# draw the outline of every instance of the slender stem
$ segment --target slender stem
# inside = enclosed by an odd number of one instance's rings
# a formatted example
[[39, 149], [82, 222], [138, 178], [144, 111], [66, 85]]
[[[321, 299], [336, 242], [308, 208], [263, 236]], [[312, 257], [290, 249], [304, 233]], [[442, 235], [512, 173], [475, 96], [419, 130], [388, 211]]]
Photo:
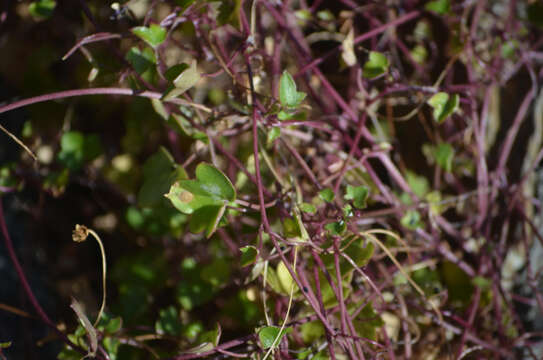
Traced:
[[[140, 92], [125, 88], [109, 88], [97, 88], [79, 89], [56, 92], [38, 96], [17, 101], [13, 103], [6, 105], [0, 107], [0, 114], [19, 108], [38, 103], [72, 97], [95, 95], [115, 95], [134, 96], [160, 100], [162, 96], [161, 93], [150, 91], [144, 91]], [[213, 112], [208, 108], [206, 106], [194, 103], [181, 99], [176, 98], [174, 99], [165, 100], [165, 102], [181, 105], [191, 106], [207, 112]]]

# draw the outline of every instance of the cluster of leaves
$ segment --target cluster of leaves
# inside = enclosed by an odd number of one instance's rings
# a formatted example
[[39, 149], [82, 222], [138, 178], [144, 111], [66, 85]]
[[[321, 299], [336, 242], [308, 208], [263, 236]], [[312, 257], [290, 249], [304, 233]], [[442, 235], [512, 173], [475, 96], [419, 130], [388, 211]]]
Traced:
[[[20, 137], [38, 157], [35, 164], [25, 151], [0, 168], [0, 192], [12, 197], [39, 193], [42, 200], [26, 206], [41, 214], [60, 202], [65, 213], [55, 215], [55, 226], [71, 228], [69, 221], [88, 221], [103, 236], [111, 269], [107, 313], [95, 326], [87, 320], [93, 305], [72, 301], [73, 312], [63, 314], [70, 330], [58, 359], [79, 359], [85, 356], [114, 359], [233, 357], [303, 359], [402, 357], [413, 358], [462, 357], [473, 350], [487, 358], [524, 353], [534, 337], [512, 303], [520, 298], [510, 281], [523, 266], [532, 270], [529, 254], [537, 229], [533, 226], [535, 169], [541, 158], [541, 140], [519, 125], [535, 100], [540, 71], [541, 6], [520, 3], [508, 13], [508, 2], [415, 1], [397, 5], [325, 1], [212, 1], [170, 0], [116, 3], [110, 8], [80, 3], [78, 10], [90, 21], [74, 24], [85, 34], [64, 57], [61, 66], [71, 69], [77, 90], [49, 98], [79, 97], [53, 110], [30, 112]], [[12, 15], [39, 29], [51, 27], [71, 11], [52, 0], [41, 0], [26, 4]], [[45, 79], [34, 92], [53, 92], [56, 82]], [[536, 270], [527, 272], [533, 297], [538, 290]], [[512, 88], [529, 89], [512, 99], [499, 99]], [[86, 274], [99, 273], [99, 266], [89, 263], [87, 269], [71, 268]], [[27, 67], [25, 75], [36, 78], [40, 67]], [[533, 117], [533, 129], [543, 129], [541, 115]], [[70, 278], [74, 288], [85, 288], [84, 281]], [[90, 292], [77, 295], [79, 301], [98, 295]], [[77, 251], [70, 242], [60, 256]], [[500, 111], [512, 115], [512, 119], [500, 121]], [[14, 338], [0, 344], [8, 352]], [[101, 101], [83, 96], [101, 94]], [[52, 66], [59, 56], [42, 66]]]

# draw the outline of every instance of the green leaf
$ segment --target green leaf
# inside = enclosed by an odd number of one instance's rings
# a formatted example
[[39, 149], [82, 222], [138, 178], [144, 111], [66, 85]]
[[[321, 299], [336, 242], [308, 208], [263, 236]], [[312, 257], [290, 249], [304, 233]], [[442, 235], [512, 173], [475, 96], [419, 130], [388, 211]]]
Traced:
[[296, 284], [290, 273], [287, 268], [283, 261], [281, 261], [278, 265], [276, 269], [276, 271], [277, 277], [282, 288], [285, 293], [290, 294], [291, 291], [294, 286], [296, 290], [297, 288]]
[[322, 322], [317, 320], [318, 321], [312, 321], [304, 323], [300, 326], [300, 331], [302, 339], [305, 344], [312, 344], [313, 342], [318, 341], [321, 337], [325, 335], [325, 330]]
[[325, 229], [329, 231], [331, 235], [335, 235], [338, 236], [344, 233], [346, 229], [346, 223], [342, 220], [341, 220], [337, 222], [333, 222], [325, 225]]
[[193, 60], [189, 66], [185, 64], [178, 65], [173, 67], [169, 69], [166, 75], [172, 79], [173, 85], [169, 87], [162, 96], [164, 100], [169, 100], [174, 98], [182, 94], [186, 91], [191, 88], [200, 80], [201, 76], [198, 70], [196, 60]]
[[276, 292], [280, 294], [284, 294], [288, 296], [289, 292], [284, 290], [284, 289], [281, 285], [278, 277], [276, 272], [272, 267], [268, 267], [267, 271], [266, 272], [266, 283]]
[[222, 173], [219, 169], [210, 164], [204, 163], [200, 163], [196, 169], [196, 181], [186, 180], [180, 182], [183, 187], [197, 195], [207, 196], [216, 200], [235, 201], [236, 197], [236, 191], [228, 177]]
[[170, 188], [169, 192], [164, 196], [169, 199], [174, 207], [180, 211], [185, 214], [191, 214], [199, 209], [203, 207], [214, 205], [219, 206], [221, 205], [221, 201], [217, 200], [206, 195], [202, 196], [200, 195], [196, 195], [184, 188], [179, 182], [175, 182]]
[[235, 25], [238, 19], [241, 6], [241, 0], [221, 0], [220, 5], [218, 9], [219, 13], [217, 18], [219, 25], [224, 25], [228, 23]]
[[267, 138], [267, 145], [270, 146], [281, 134], [281, 128], [276, 126], [274, 126], [268, 131]]
[[316, 207], [313, 205], [309, 203], [304, 203], [306, 202], [299, 204], [299, 207], [301, 211], [306, 213], [313, 214], [316, 212]]
[[454, 113], [458, 109], [459, 103], [459, 98], [458, 94], [454, 94], [451, 96], [444, 92], [438, 92], [430, 98], [427, 102], [433, 109], [433, 115], [434, 119], [437, 123], [441, 123], [448, 117]]
[[77, 351], [70, 348], [66, 345], [66, 347], [60, 351], [57, 355], [57, 359], [60, 360], [81, 360], [82, 355], [81, 354], [81, 353]]
[[323, 201], [331, 203], [334, 199], [335, 195], [332, 189], [328, 188], [325, 188], [319, 192], [319, 196]]
[[93, 134], [85, 136], [80, 132], [74, 131], [70, 131], [63, 134], [61, 138], [61, 149], [58, 155], [58, 160], [71, 170], [78, 170], [87, 162], [91, 161], [98, 157], [102, 153], [102, 148], [98, 136]]
[[442, 15], [446, 14], [450, 12], [450, 4], [449, 0], [434, 0], [436, 1], [431, 1], [426, 4], [425, 7], [426, 10], [435, 12], [436, 13]]
[[306, 94], [302, 92], [298, 92], [293, 78], [288, 71], [285, 70], [280, 78], [279, 91], [280, 102], [284, 107], [289, 108], [295, 108], [299, 106], [306, 96]]
[[173, 157], [164, 147], [160, 147], [156, 153], [146, 160], [143, 166], [143, 183], [137, 195], [138, 204], [143, 207], [153, 207], [158, 205], [164, 199], [164, 195], [176, 181], [187, 178], [185, 170], [180, 166], [175, 163]]
[[125, 57], [127, 61], [131, 64], [136, 72], [141, 75], [145, 73], [149, 69], [156, 64], [156, 59], [154, 51], [151, 48], [147, 47], [142, 51], [136, 47], [132, 47], [127, 53]]
[[364, 64], [363, 71], [363, 76], [367, 78], [372, 79], [385, 73], [388, 71], [389, 63], [387, 57], [383, 54], [379, 52], [371, 51], [369, 55], [368, 61]]
[[439, 166], [447, 172], [451, 172], [452, 168], [452, 162], [454, 155], [454, 149], [451, 144], [445, 143], [440, 143], [435, 149], [435, 154], [434, 154], [436, 162]]
[[180, 63], [182, 64], [177, 64], [171, 67], [167, 70], [165, 71], [164, 76], [168, 81], [173, 82], [186, 70], [190, 68], [189, 64], [184, 63]]
[[421, 221], [421, 217], [419, 212], [415, 210], [410, 210], [406, 212], [406, 213], [402, 218], [401, 220], [401, 224], [405, 227], [409, 229], [414, 230], [422, 226]]
[[212, 330], [207, 331], [201, 334], [198, 339], [200, 343], [207, 343], [205, 342], [212, 344], [214, 348], [215, 347], [219, 345], [220, 339], [222, 332], [222, 330], [219, 323], [216, 323], [215, 328]]
[[344, 200], [352, 200], [355, 207], [359, 209], [362, 209], [366, 207], [366, 201], [368, 196], [369, 190], [366, 186], [359, 186], [355, 187], [350, 185], [348, 185], [346, 190], [348, 190], [344, 196]]
[[56, 0], [38, 0], [38, 1], [31, 3], [28, 8], [29, 12], [32, 16], [38, 20], [48, 19], [53, 13], [56, 6]]
[[175, 336], [181, 335], [183, 327], [181, 321], [178, 310], [174, 306], [170, 306], [166, 308], [159, 311], [159, 317], [155, 324], [155, 329], [157, 334], [163, 335], [165, 334]]
[[193, 213], [189, 224], [189, 228], [191, 232], [195, 233], [199, 233], [206, 230], [206, 237], [209, 238], [215, 231], [219, 224], [219, 222], [223, 215], [227, 205], [211, 205], [209, 206], [205, 206], [198, 209]]
[[417, 174], [413, 172], [408, 170], [406, 173], [406, 180], [409, 186], [413, 192], [417, 197], [423, 197], [428, 193], [429, 189], [429, 183], [426, 177]]
[[117, 355], [120, 344], [121, 344], [119, 339], [110, 337], [107, 337], [103, 339], [103, 343], [104, 347], [108, 354], [110, 360], [115, 360], [117, 359]]
[[242, 254], [241, 256], [240, 263], [242, 267], [244, 267], [252, 264], [255, 262], [258, 255], [258, 251], [256, 247], [250, 245], [248, 246], [244, 246], [239, 249]]
[[0, 342], [0, 349], [10, 348], [9, 347], [11, 346], [12, 342], [10, 341], [6, 342]]
[[374, 311], [371, 301], [361, 310], [354, 323], [355, 328], [358, 335], [362, 337], [371, 339], [376, 340], [377, 335], [377, 331], [384, 323], [380, 316]]
[[281, 332], [279, 327], [271, 326], [266, 326], [259, 330], [258, 333], [259, 338], [262, 345], [263, 349], [268, 349], [273, 346], [279, 344], [282, 338], [288, 333], [292, 332], [292, 328], [289, 327], [285, 328]]
[[150, 27], [141, 26], [132, 28], [131, 32], [143, 40], [152, 47], [156, 48], [163, 43], [166, 38], [167, 31], [159, 25], [155, 24], [151, 24]]
[[286, 218], [283, 222], [283, 228], [284, 236], [287, 238], [296, 238], [301, 236], [301, 230], [296, 220], [292, 218]]
[[120, 317], [115, 317], [110, 319], [104, 329], [105, 332], [111, 334], [115, 333], [121, 329], [122, 325], [122, 318]]

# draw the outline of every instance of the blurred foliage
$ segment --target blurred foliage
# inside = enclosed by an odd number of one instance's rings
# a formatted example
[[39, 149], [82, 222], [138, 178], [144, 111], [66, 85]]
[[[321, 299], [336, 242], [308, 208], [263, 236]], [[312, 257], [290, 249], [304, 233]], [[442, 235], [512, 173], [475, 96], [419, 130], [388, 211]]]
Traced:
[[[528, 327], [519, 320], [511, 285], [504, 281], [528, 266], [527, 259], [533, 231], [522, 219], [534, 215], [535, 192], [525, 164], [536, 166], [536, 155], [527, 148], [537, 124], [520, 124], [525, 95], [530, 109], [539, 89], [543, 8], [539, 2], [467, 2], [444, 0], [390, 3], [339, 1], [295, 1], [187, 0], [100, 2], [13, 1], [1, 8], [0, 108], [19, 99], [71, 89], [75, 92], [0, 115], [0, 122], [32, 150], [37, 162], [3, 135], [6, 149], [0, 150], [0, 193], [11, 212], [28, 215], [35, 237], [23, 247], [25, 271], [31, 271], [30, 259], [48, 265], [48, 294], [56, 323], [72, 343], [53, 350], [58, 359], [80, 359], [88, 354], [113, 360], [160, 358], [264, 357], [310, 359], [382, 357], [386, 351], [418, 358], [440, 358], [481, 345], [480, 358], [521, 353]], [[107, 311], [96, 326], [89, 323], [98, 307], [101, 273], [94, 247], [75, 249], [68, 236], [75, 223], [85, 223], [103, 236], [107, 254]], [[0, 355], [20, 356], [22, 339], [0, 338]], [[523, 254], [512, 260], [509, 255], [518, 250]], [[67, 304], [78, 304], [75, 315]]]

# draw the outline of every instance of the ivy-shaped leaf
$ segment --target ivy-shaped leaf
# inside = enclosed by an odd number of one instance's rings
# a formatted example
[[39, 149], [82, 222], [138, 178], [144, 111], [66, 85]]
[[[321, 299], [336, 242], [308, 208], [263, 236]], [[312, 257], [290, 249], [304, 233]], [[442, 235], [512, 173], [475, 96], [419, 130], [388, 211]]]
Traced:
[[389, 61], [387, 57], [383, 54], [379, 52], [372, 51], [369, 53], [369, 57], [363, 68], [363, 76], [367, 78], [372, 79], [381, 75], [387, 72], [389, 65]]
[[131, 32], [143, 40], [152, 47], [156, 49], [159, 45], [163, 43], [166, 38], [167, 30], [156, 24], [152, 24], [148, 27], [144, 26], [135, 27], [131, 29]]
[[346, 225], [345, 221], [341, 220], [337, 222], [333, 222], [325, 225], [325, 229], [328, 230], [331, 235], [339, 236], [340, 235], [344, 233], [346, 229]]
[[365, 186], [359, 186], [353, 187], [355, 186], [348, 185], [344, 197], [345, 200], [352, 200], [355, 207], [359, 209], [362, 209], [366, 207], [366, 201], [369, 193], [369, 189]]
[[289, 333], [292, 332], [292, 328], [287, 327], [282, 330], [278, 327], [272, 326], [266, 326], [259, 330], [258, 335], [263, 348], [264, 349], [268, 349], [273, 346], [279, 344], [284, 336]]
[[441, 123], [448, 117], [454, 113], [458, 109], [459, 103], [459, 98], [458, 94], [454, 94], [451, 96], [444, 92], [438, 92], [430, 98], [427, 102], [433, 109], [433, 115], [434, 119], [437, 123]]
[[328, 188], [325, 188], [319, 192], [319, 198], [320, 198], [324, 201], [329, 203], [333, 201], [335, 196], [335, 195], [332, 189]]

